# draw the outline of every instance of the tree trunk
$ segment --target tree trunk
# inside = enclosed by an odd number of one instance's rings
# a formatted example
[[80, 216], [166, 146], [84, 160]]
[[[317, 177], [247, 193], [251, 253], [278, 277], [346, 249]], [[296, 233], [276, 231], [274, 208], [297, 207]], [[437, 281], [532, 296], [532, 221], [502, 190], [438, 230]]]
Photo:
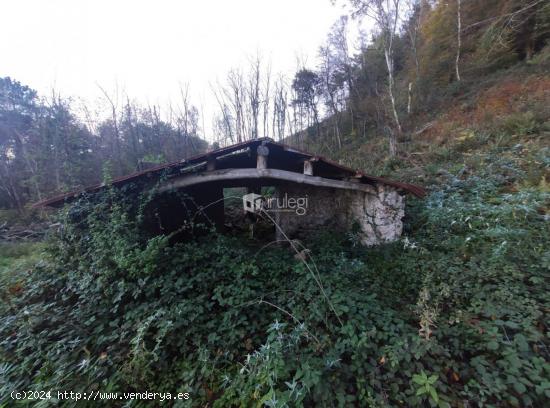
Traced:
[[41, 191], [37, 179], [37, 175], [32, 165], [22, 136], [18, 131], [14, 130], [14, 132], [17, 137], [21, 147], [21, 151], [23, 155], [24, 160], [29, 171], [31, 175], [32, 184], [34, 185], [35, 190], [38, 200], [41, 201], [42, 197]]
[[457, 51], [455, 64], [456, 76], [457, 81], [461, 81], [460, 73], [459, 69], [459, 65], [461, 50], [461, 0], [457, 0]]
[[[402, 135], [402, 129], [397, 111], [396, 106], [393, 89], [394, 87], [393, 66], [393, 62], [391, 56], [391, 50], [385, 49], [385, 57], [388, 71], [389, 93], [391, 104], [393, 114], [397, 132], [397, 136]], [[390, 132], [390, 156], [395, 156], [397, 149], [397, 138], [394, 132]]]
[[410, 115], [412, 111], [412, 82], [410, 82], [408, 88], [408, 99], [407, 110], [407, 114]]
[[396, 136], [392, 129], [388, 127], [389, 150], [389, 152], [391, 157], [395, 157], [397, 153], [397, 141]]

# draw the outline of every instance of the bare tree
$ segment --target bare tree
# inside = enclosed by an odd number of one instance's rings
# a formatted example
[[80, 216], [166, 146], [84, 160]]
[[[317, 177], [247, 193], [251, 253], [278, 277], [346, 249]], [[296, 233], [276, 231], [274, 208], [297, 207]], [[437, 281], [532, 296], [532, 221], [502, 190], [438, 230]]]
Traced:
[[192, 136], [196, 136], [198, 123], [197, 122], [198, 118], [196, 116], [198, 112], [197, 108], [191, 104], [189, 93], [189, 83], [180, 84], [180, 105], [178, 108], [178, 114], [176, 118], [176, 126], [178, 138], [177, 143], [180, 150], [180, 155], [186, 156], [188, 151], [192, 147], [191, 144], [193, 139]]
[[266, 68], [264, 78], [262, 99], [263, 109], [263, 137], [269, 137], [269, 122], [270, 102], [271, 80], [271, 64], [268, 64]]
[[260, 105], [260, 98], [261, 72], [261, 59], [259, 55], [256, 55], [250, 66], [250, 70], [248, 76], [248, 95], [249, 112], [250, 114], [248, 119], [249, 125], [249, 129], [251, 132], [251, 138], [254, 139], [258, 138], [259, 117]]
[[283, 77], [279, 76], [274, 85], [273, 106], [272, 135], [277, 136], [277, 140], [282, 140], [285, 136], [287, 116], [288, 96], [287, 86], [286, 85]]
[[418, 47], [420, 24], [422, 16], [422, 12], [423, 8], [419, 0], [413, 0], [409, 2], [409, 23], [406, 27], [407, 35], [411, 48], [411, 50], [415, 65], [415, 70], [416, 78], [418, 81], [419, 73], [419, 66]]
[[456, 55], [455, 64], [456, 77], [457, 81], [461, 81], [459, 66], [461, 50], [461, 32], [462, 28], [461, 13], [461, 0], [457, 0], [457, 51]]
[[334, 135], [337, 141], [338, 146], [340, 149], [342, 145], [340, 132], [341, 113], [338, 101], [338, 86], [334, 81], [334, 73], [335, 67], [330, 49], [331, 48], [325, 46], [320, 48], [319, 54], [321, 63], [320, 70], [321, 78], [325, 102], [331, 114], [334, 128]]
[[233, 119], [230, 106], [225, 102], [224, 94], [219, 83], [216, 87], [210, 84], [211, 89], [216, 99], [220, 113], [214, 119], [214, 128], [218, 135], [218, 142], [222, 141], [221, 145], [225, 145], [225, 140], [229, 140], [231, 143], [235, 143], [235, 133], [233, 125]]
[[374, 20], [379, 29], [384, 49], [384, 54], [388, 77], [388, 91], [395, 124], [396, 132], [389, 132], [389, 145], [390, 155], [393, 156], [397, 153], [397, 136], [402, 135], [402, 129], [396, 105], [395, 96], [395, 79], [394, 50], [394, 41], [398, 33], [398, 25], [402, 12], [404, 1], [400, 0], [349, 0], [355, 9], [354, 15], [359, 16], [366, 16]]
[[348, 44], [348, 16], [342, 16], [332, 27], [329, 33], [327, 46], [332, 53], [332, 63], [334, 66], [334, 70], [338, 72], [340, 77], [342, 78], [344, 90], [347, 93], [343, 96], [349, 100], [346, 107], [349, 111], [352, 131], [355, 127], [355, 112], [354, 103], [360, 99], [360, 95], [355, 83], [355, 78], [353, 74], [353, 62], [350, 56]]
[[119, 93], [118, 84], [116, 84], [115, 95], [115, 99], [109, 95], [103, 87], [98, 84], [96, 84], [102, 93], [110, 108], [111, 112], [111, 116], [113, 131], [113, 138], [115, 150], [115, 154], [118, 166], [118, 170], [123, 171], [122, 154], [122, 150], [121, 146], [119, 124], [118, 103], [118, 99]]
[[229, 132], [226, 136], [233, 141], [239, 143], [252, 137], [256, 137], [258, 130], [258, 120], [260, 109], [260, 75], [259, 70], [260, 66], [253, 62], [253, 68], [250, 76], [246, 79], [242, 71], [235, 69], [229, 71], [225, 84], [217, 83], [216, 88], [212, 87], [212, 89], [219, 105], [221, 118], [219, 116], [215, 124], [218, 130], [223, 130]]
[[[411, 48], [412, 55], [415, 66], [415, 73], [414, 84], [417, 84], [420, 76], [418, 49], [418, 43], [420, 24], [422, 10], [422, 6], [418, 0], [413, 0], [409, 2], [409, 20], [405, 27], [406, 27], [406, 32]], [[413, 86], [413, 80], [408, 85], [408, 94], [407, 113], [409, 116], [412, 112]]]
[[237, 141], [239, 143], [246, 140], [247, 131], [246, 116], [245, 112], [246, 106], [246, 89], [242, 72], [238, 70], [231, 70], [228, 75], [228, 87], [223, 89], [227, 99], [230, 103], [234, 112], [235, 122], [235, 126]]

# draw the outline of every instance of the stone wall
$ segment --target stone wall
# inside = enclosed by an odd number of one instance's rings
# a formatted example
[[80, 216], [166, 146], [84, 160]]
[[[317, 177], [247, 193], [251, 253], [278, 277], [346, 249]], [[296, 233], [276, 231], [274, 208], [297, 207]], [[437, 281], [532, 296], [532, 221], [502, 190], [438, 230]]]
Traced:
[[[279, 208], [277, 204], [273, 203], [270, 213], [286, 234], [291, 238], [309, 235], [319, 228], [328, 228], [342, 232], [351, 229], [354, 224], [359, 225], [361, 242], [365, 245], [370, 246], [393, 241], [399, 238], [403, 229], [402, 219], [404, 215], [404, 197], [393, 187], [382, 185], [375, 186], [368, 192], [318, 187], [289, 183], [278, 187], [275, 197], [279, 204], [284, 204], [284, 198], [288, 202], [290, 198], [299, 199], [307, 199], [307, 208], [305, 214], [300, 215], [292, 208]], [[282, 235], [278, 234], [277, 239], [282, 239]]]
[[394, 188], [389, 186], [379, 185], [376, 190], [376, 194], [372, 194], [355, 191], [347, 191], [346, 195], [350, 195], [348, 211], [348, 225], [358, 222], [361, 230], [361, 240], [364, 245], [370, 246], [397, 240], [402, 235], [405, 200], [403, 196]]

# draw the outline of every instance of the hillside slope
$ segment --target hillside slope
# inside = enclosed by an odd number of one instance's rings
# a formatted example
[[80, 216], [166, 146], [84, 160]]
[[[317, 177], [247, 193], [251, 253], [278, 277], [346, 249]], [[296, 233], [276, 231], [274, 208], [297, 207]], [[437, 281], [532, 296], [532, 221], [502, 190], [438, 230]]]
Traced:
[[[350, 165], [427, 185], [431, 193], [423, 200], [409, 199], [403, 240], [377, 248], [359, 247], [352, 231], [341, 237], [328, 231], [303, 244], [312, 252], [301, 261], [285, 248], [267, 247], [253, 240], [212, 234], [171, 246], [166, 238], [144, 237], [138, 207], [147, 197], [133, 197], [110, 191], [98, 202], [80, 201], [60, 217], [64, 226], [36, 267], [15, 259], [2, 276], [0, 319], [0, 353], [3, 381], [0, 389], [4, 404], [10, 405], [9, 389], [56, 389], [124, 392], [148, 390], [170, 393], [189, 392], [191, 406], [420, 406], [461, 407], [484, 406], [542, 407], [550, 397], [549, 312], [550, 237], [548, 233], [550, 194], [548, 185], [550, 78], [537, 68], [516, 67], [449, 98], [439, 111], [424, 119], [425, 130], [401, 142], [398, 156], [388, 160], [383, 153], [385, 140], [346, 138], [340, 155]], [[135, 406], [161, 406], [160, 401], [140, 401]], [[72, 401], [60, 401], [61, 406], [70, 406]]]
[[[353, 230], [344, 235], [324, 230], [307, 241], [277, 246], [246, 236], [227, 236], [212, 231], [185, 242], [171, 244], [169, 236], [147, 236], [143, 213], [152, 196], [109, 188], [94, 197], [84, 197], [58, 214], [58, 229], [45, 243], [0, 245], [0, 407], [12, 406], [11, 390], [52, 391], [53, 399], [42, 402], [74, 407], [74, 400], [58, 399], [57, 390], [104, 395], [110, 406], [128, 406], [121, 393], [150, 391], [164, 394], [173, 406], [254, 407], [544, 407], [550, 398], [550, 293], [547, 286], [550, 279], [550, 48], [543, 46], [549, 35], [550, 7], [547, 3], [501, 0], [464, 2], [464, 24], [480, 28], [464, 34], [461, 81], [454, 77], [456, 2], [419, 2], [396, 42], [396, 96], [403, 127], [394, 157], [388, 154], [388, 140], [395, 125], [388, 113], [387, 80], [380, 36], [350, 66], [347, 61], [331, 72], [322, 92], [330, 98], [334, 92], [349, 96], [337, 113], [286, 141], [365, 171], [427, 186], [427, 198], [407, 200], [404, 234], [400, 241], [374, 248], [361, 247]], [[292, 103], [307, 112], [319, 100], [312, 83], [299, 84], [304, 93]], [[418, 49], [421, 62], [415, 70], [406, 33], [417, 21], [422, 39]], [[418, 82], [411, 114], [406, 114], [408, 82]], [[134, 407], [167, 406], [158, 400], [132, 400]], [[168, 126], [167, 140], [180, 140], [180, 135]], [[316, 72], [305, 72], [301, 79], [316, 79]], [[189, 393], [189, 400], [175, 400], [177, 393]], [[526, 18], [512, 20], [509, 13], [519, 13]], [[35, 406], [35, 401], [27, 399], [20, 406]], [[142, 151], [130, 160], [139, 163]], [[85, 399], [79, 405], [96, 406]]]

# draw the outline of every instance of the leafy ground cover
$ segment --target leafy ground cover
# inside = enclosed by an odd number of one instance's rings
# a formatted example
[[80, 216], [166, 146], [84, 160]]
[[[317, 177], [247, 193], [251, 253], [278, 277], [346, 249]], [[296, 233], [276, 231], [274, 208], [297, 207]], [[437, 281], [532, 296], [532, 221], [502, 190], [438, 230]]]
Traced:
[[[401, 241], [371, 249], [360, 247], [353, 232], [339, 236], [326, 231], [305, 244], [312, 254], [302, 261], [290, 250], [243, 237], [207, 233], [189, 242], [171, 244], [169, 237], [150, 237], [143, 234], [140, 199], [111, 190], [98, 202], [81, 201], [60, 214], [62, 227], [49, 243], [1, 246], [0, 361], [0, 405], [13, 406], [8, 394], [12, 389], [188, 392], [192, 399], [178, 402], [179, 406], [362, 406], [543, 407], [550, 397], [549, 328], [550, 297], [548, 287], [550, 270], [548, 117], [544, 110], [533, 111], [528, 103], [523, 111], [504, 112], [492, 122], [448, 125], [454, 135], [449, 141], [423, 151], [421, 166], [416, 166], [416, 155], [402, 163], [388, 163], [387, 170], [407, 180], [420, 179], [431, 188], [426, 200], [408, 200], [405, 233]], [[51, 401], [19, 401], [22, 406], [50, 406]], [[131, 406], [151, 406], [151, 401], [134, 401]], [[72, 402], [59, 401], [59, 405], [71, 406]]]
[[238, 238], [209, 234], [191, 242], [169, 245], [167, 237], [146, 238], [140, 230], [140, 219], [130, 201], [105, 199], [102, 204], [79, 203], [64, 214], [64, 227], [50, 244], [49, 255], [32, 270], [18, 268], [8, 277], [13, 283], [5, 285], [0, 322], [2, 397], [12, 388], [125, 391], [142, 389], [170, 392], [190, 392], [192, 397], [186, 404], [224, 406], [542, 406], [550, 396], [548, 353], [548, 277], [550, 262], [548, 223], [548, 191], [542, 186], [523, 185], [526, 170], [508, 157], [514, 146], [477, 159], [489, 163], [472, 174], [463, 166], [438, 177], [445, 179], [422, 201], [411, 201], [404, 240], [369, 250], [356, 245], [354, 236], [321, 235], [308, 244], [313, 257], [302, 263], [286, 248], [264, 247]]

